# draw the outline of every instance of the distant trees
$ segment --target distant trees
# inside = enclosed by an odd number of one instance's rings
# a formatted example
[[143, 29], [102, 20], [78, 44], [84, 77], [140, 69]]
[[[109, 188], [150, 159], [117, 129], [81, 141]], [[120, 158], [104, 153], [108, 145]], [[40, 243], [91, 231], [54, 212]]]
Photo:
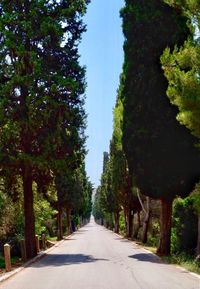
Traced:
[[33, 205], [33, 182], [36, 181], [38, 188], [47, 186], [52, 179], [70, 166], [74, 169], [78, 168], [84, 156], [84, 143], [85, 113], [83, 107], [84, 99], [83, 95], [85, 87], [84, 70], [79, 64], [79, 58], [77, 46], [85, 29], [81, 19], [86, 10], [87, 1], [70, 1], [1, 1], [0, 8], [0, 117], [0, 146], [1, 176], [12, 182], [15, 176], [20, 176], [22, 180], [24, 203], [26, 250], [28, 259], [36, 254], [34, 214]]
[[91, 202], [93, 189], [92, 185], [87, 178], [85, 170], [83, 165], [73, 171], [66, 170], [62, 175], [56, 176], [56, 183], [57, 199], [56, 206], [58, 213], [57, 217], [58, 225], [58, 239], [63, 239], [63, 213], [66, 217], [66, 228], [69, 234], [72, 230], [71, 223], [72, 219], [72, 215], [76, 215], [80, 216], [82, 222], [89, 220], [92, 208]]
[[140, 211], [141, 207], [139, 201], [137, 197], [133, 192], [134, 186], [128, 169], [127, 162], [124, 152], [122, 148], [122, 135], [123, 113], [123, 106], [120, 98], [120, 94], [121, 88], [119, 88], [117, 101], [114, 109], [113, 132], [112, 139], [110, 143], [110, 149], [109, 153], [104, 152], [103, 171], [101, 178], [101, 183], [97, 190], [95, 202], [94, 207], [94, 215], [96, 220], [101, 219], [104, 223], [106, 222], [107, 226], [112, 228], [114, 226], [115, 233], [119, 233], [119, 225], [120, 213], [123, 209], [124, 222], [125, 220], [126, 236], [128, 237], [132, 237], [134, 232], [133, 231], [133, 222], [134, 214]]

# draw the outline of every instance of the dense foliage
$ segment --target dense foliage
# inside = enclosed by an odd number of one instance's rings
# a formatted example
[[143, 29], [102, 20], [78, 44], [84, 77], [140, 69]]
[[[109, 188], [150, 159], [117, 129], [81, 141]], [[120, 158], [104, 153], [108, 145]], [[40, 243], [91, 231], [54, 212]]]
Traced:
[[[189, 38], [179, 50], [177, 46], [174, 50], [166, 48], [161, 58], [161, 62], [163, 66], [164, 73], [169, 83], [167, 94], [171, 103], [177, 107], [178, 106], [177, 119], [182, 125], [186, 126], [197, 139], [199, 148], [200, 130], [200, 113], [199, 109], [200, 105], [200, 84], [199, 80], [200, 64], [200, 42], [199, 35], [200, 21], [199, 14], [200, 6], [198, 1], [185, 1], [182, 7], [183, 13], [187, 16], [190, 21], [190, 28], [193, 33], [192, 37]], [[197, 254], [200, 255], [200, 217], [199, 202], [200, 196], [198, 184], [193, 194], [194, 206], [199, 217], [199, 223], [198, 227], [199, 232], [198, 239]], [[172, 6], [176, 5], [176, 1], [169, 1]]]
[[199, 163], [199, 154], [197, 150], [194, 146], [195, 142], [194, 138], [190, 135], [186, 128], [179, 124], [176, 119], [177, 110], [170, 103], [166, 96], [167, 82], [163, 74], [160, 63], [160, 57], [166, 47], [180, 46], [188, 36], [189, 32], [186, 23], [186, 17], [181, 16], [179, 12], [162, 1], [127, 1], [125, 7], [122, 11], [123, 25], [123, 30], [125, 37], [125, 42], [124, 46], [125, 58], [123, 70], [124, 76], [124, 84], [122, 94], [124, 109], [123, 142], [123, 146], [127, 159], [130, 172], [135, 179], [138, 186], [143, 193], [153, 198], [158, 198], [162, 200], [161, 224], [161, 235], [159, 251], [160, 254], [167, 254], [170, 250], [170, 229], [171, 201], [178, 195], [185, 196], [190, 193], [200, 174]]
[[[11, 190], [16, 182], [16, 176], [21, 180], [22, 186], [25, 221], [25, 233], [27, 257], [31, 257], [36, 254], [35, 233], [33, 183], [36, 182], [38, 191], [43, 192], [47, 198], [50, 183], [56, 184], [56, 180], [61, 174], [63, 178], [76, 178], [77, 172], [84, 161], [85, 150], [84, 145], [85, 114], [84, 110], [85, 70], [79, 63], [78, 45], [85, 28], [82, 19], [89, 1], [78, 0], [74, 1], [31, 1], [1, 1], [0, 8], [0, 128], [1, 135], [0, 144], [1, 176]], [[59, 187], [57, 194], [58, 202], [61, 191], [66, 190]], [[80, 194], [84, 195], [81, 184]], [[8, 189], [7, 193], [13, 191]], [[19, 193], [16, 189], [14, 193]]]

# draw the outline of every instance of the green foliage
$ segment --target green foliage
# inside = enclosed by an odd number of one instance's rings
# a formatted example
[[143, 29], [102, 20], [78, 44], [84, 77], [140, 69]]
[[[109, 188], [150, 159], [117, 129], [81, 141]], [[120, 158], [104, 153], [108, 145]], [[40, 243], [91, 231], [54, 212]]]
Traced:
[[23, 236], [24, 232], [24, 224], [23, 209], [23, 205], [22, 198], [18, 198], [18, 200], [13, 201], [11, 197], [12, 194], [9, 194], [9, 192], [5, 191], [5, 188], [3, 184], [3, 179], [1, 179], [2, 185], [0, 192], [0, 207], [1, 211], [0, 218], [0, 243], [2, 242], [4, 243], [12, 239], [16, 236], [17, 239], [19, 236]]
[[[178, 108], [177, 119], [182, 125], [186, 126], [197, 139], [198, 141], [198, 147], [200, 147], [199, 143], [200, 135], [200, 84], [199, 80], [200, 66], [200, 46], [199, 37], [200, 19], [199, 14], [200, 8], [199, 1], [194, 0], [189, 2], [189, 0], [184, 2], [183, 9], [191, 24], [193, 34], [191, 38], [188, 39], [180, 49], [176, 47], [173, 51], [168, 48], [165, 50], [161, 58], [162, 67], [168, 82], [167, 96], [169, 97], [170, 102]], [[200, 198], [199, 185], [198, 183], [191, 197], [194, 203], [194, 207], [197, 213], [200, 214]], [[172, 5], [176, 5], [176, 1], [172, 1]]]
[[0, 268], [5, 268], [5, 263], [4, 258], [0, 253]]
[[[0, 269], [5, 269], [5, 262], [4, 258], [0, 253]], [[11, 264], [14, 265], [19, 262], [19, 258], [17, 257], [11, 257]]]
[[[114, 110], [113, 119], [113, 132], [112, 139], [110, 145], [110, 157], [111, 181], [112, 189], [114, 193], [116, 201], [119, 205], [124, 205], [129, 202], [127, 195], [131, 194], [131, 188], [129, 188], [129, 182], [130, 178], [127, 166], [127, 162], [122, 146], [122, 138], [123, 116], [123, 104], [120, 98], [122, 88], [122, 84], [121, 82], [116, 103]], [[122, 75], [121, 80], [122, 82]]]
[[158, 247], [159, 243], [160, 233], [160, 226], [158, 218], [152, 218], [151, 227], [148, 233], [147, 243], [149, 246]]
[[200, 216], [200, 183], [198, 183], [195, 188], [191, 195], [191, 200], [192, 198], [194, 208], [197, 214]]
[[[31, 244], [35, 244], [32, 186], [33, 180], [37, 183], [39, 191], [46, 192], [51, 181], [64, 170], [75, 170], [80, 166], [85, 154], [84, 144], [85, 140], [84, 132], [86, 115], [84, 110], [85, 68], [79, 65], [79, 56], [77, 47], [85, 30], [85, 26], [82, 21], [82, 17], [85, 13], [88, 0], [62, 1], [34, 1], [1, 1], [0, 36], [0, 151], [1, 174], [8, 180], [9, 187], [14, 186], [16, 175], [21, 175], [23, 182], [25, 225], [25, 237], [28, 257], [32, 257], [36, 252], [35, 248]], [[42, 213], [42, 209], [51, 214], [51, 208], [45, 202], [41, 202], [40, 206], [36, 208], [38, 223], [36, 223], [37, 230], [42, 231], [42, 219], [46, 218]]]
[[102, 206], [101, 207], [100, 196], [101, 198], [100, 193], [101, 195], [100, 187], [98, 187], [96, 191], [95, 197], [94, 200], [93, 209], [92, 207], [92, 212], [96, 221], [100, 221], [102, 224], [104, 216], [104, 212]]
[[173, 210], [173, 215], [172, 238], [172, 243], [171, 241], [172, 249], [172, 253], [177, 253], [184, 252], [188, 254], [194, 255], [196, 247], [197, 233], [197, 226], [198, 220], [194, 210], [194, 201], [192, 197], [188, 197], [184, 199], [176, 199]]
[[[38, 168], [45, 167], [52, 161], [51, 165], [57, 166], [58, 154], [65, 129], [68, 122], [69, 137], [72, 138], [74, 128], [69, 130], [69, 124], [74, 126], [77, 118], [83, 115], [83, 109], [77, 110], [77, 102], [82, 105], [81, 95], [84, 91], [84, 71], [78, 64], [78, 55], [76, 55], [76, 46], [81, 34], [85, 29], [79, 18], [82, 11], [76, 11], [73, 5], [69, 5], [65, 7], [63, 3], [56, 3], [32, 1], [31, 3], [25, 1], [21, 3], [8, 3], [4, 0], [1, 4], [1, 8], [3, 12], [0, 25], [2, 27], [1, 32], [2, 41], [0, 54], [1, 80], [0, 92], [1, 100], [1, 114], [3, 118], [1, 123], [2, 133], [1, 143], [4, 148], [2, 151], [2, 159], [8, 158], [8, 161], [21, 164], [26, 161]], [[62, 41], [65, 37], [67, 31], [69, 36], [66, 44], [62, 46]], [[64, 28], [64, 22], [69, 22], [68, 31]], [[73, 29], [77, 31], [76, 37], [73, 36]], [[71, 105], [73, 101], [75, 102], [76, 110]], [[63, 67], [71, 67], [71, 71]], [[71, 100], [67, 95], [72, 94]], [[57, 12], [55, 17], [54, 13], [55, 8]], [[7, 147], [7, 153], [3, 153]], [[15, 144], [10, 148], [11, 143]]]
[[174, 255], [170, 256], [161, 258], [168, 263], [173, 264], [177, 264], [183, 267], [192, 272], [194, 272], [200, 274], [200, 262], [197, 260], [191, 257], [191, 256], [184, 253], [179, 254]]
[[189, 39], [184, 45], [184, 47], [178, 50], [177, 47], [171, 55], [169, 48], [168, 50], [167, 48], [161, 58], [161, 60], [165, 74], [169, 82], [169, 86], [167, 92], [167, 94], [172, 104], [176, 105], [179, 109], [177, 116], [178, 121], [185, 126], [191, 130], [192, 134], [198, 138], [200, 138], [199, 122], [200, 116], [199, 103], [200, 105], [200, 91], [199, 76], [198, 76], [200, 68], [200, 48], [199, 44]]
[[126, 227], [124, 214], [122, 212], [120, 213], [119, 224], [119, 230], [120, 234], [125, 235], [126, 233]]
[[116, 190], [115, 192], [113, 187], [112, 180], [112, 165], [113, 165], [110, 158], [108, 154], [107, 153], [107, 158], [105, 163], [104, 161], [104, 170], [101, 177], [101, 188], [100, 186], [101, 194], [100, 201], [102, 206], [105, 213], [115, 213], [113, 212], [119, 211], [119, 205], [118, 200], [116, 194]]
[[85, 219], [89, 220], [91, 215], [92, 209], [92, 202], [93, 186], [91, 182], [86, 178], [85, 179], [85, 180], [83, 188], [83, 199], [79, 213], [82, 218]]
[[101, 185], [97, 188], [93, 208], [93, 214], [96, 220], [98, 220], [102, 223], [104, 222], [103, 221], [108, 224], [112, 227], [113, 223], [113, 218], [112, 214], [117, 211], [117, 213], [119, 209], [119, 205], [114, 191], [112, 185], [112, 164], [108, 153], [104, 151], [103, 168], [103, 172], [101, 178]]
[[124, 49], [125, 55], [125, 59], [123, 69], [123, 83], [121, 97], [124, 106], [123, 123], [123, 136], [122, 141], [130, 172], [135, 179], [136, 183], [143, 193], [153, 198], [158, 198], [173, 199], [177, 194], [186, 195], [190, 193], [199, 175], [199, 155], [194, 146], [195, 141], [185, 128], [181, 126], [176, 119], [177, 111], [169, 102], [166, 96], [167, 83], [160, 66], [160, 57], [166, 47], [173, 48], [176, 44], [178, 48], [184, 41], [189, 33], [186, 23], [187, 19], [179, 14], [176, 9], [170, 7], [162, 1], [135, 1], [127, 0], [125, 7], [121, 13], [123, 20], [123, 30], [125, 37]]
[[35, 215], [35, 228], [36, 234], [40, 235], [44, 232], [47, 236], [49, 233], [47, 229], [47, 228], [50, 223], [53, 223], [53, 219], [54, 220], [57, 213], [57, 211], [52, 208], [49, 202], [39, 195], [35, 195], [34, 209]]
[[63, 207], [67, 208], [74, 211], [79, 214], [84, 218], [89, 219], [91, 214], [92, 206], [92, 197], [93, 187], [86, 175], [85, 169], [83, 163], [79, 168], [70, 170], [69, 169], [60, 173], [60, 174], [56, 176], [56, 186], [58, 198], [58, 204]]

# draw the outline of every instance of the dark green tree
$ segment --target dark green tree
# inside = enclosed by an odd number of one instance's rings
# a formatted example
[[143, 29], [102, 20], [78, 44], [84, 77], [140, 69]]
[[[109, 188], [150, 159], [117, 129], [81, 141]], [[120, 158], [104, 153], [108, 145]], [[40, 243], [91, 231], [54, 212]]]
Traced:
[[82, 174], [81, 176], [80, 171], [78, 168], [75, 170], [66, 170], [61, 173], [62, 174], [57, 175], [55, 180], [57, 192], [57, 206], [58, 214], [57, 218], [58, 222], [57, 226], [58, 228], [58, 233], [57, 235], [59, 240], [63, 238], [63, 213], [65, 210], [67, 221], [67, 229], [68, 233], [71, 232], [71, 218], [72, 212], [77, 211], [80, 209], [83, 198], [83, 189]]
[[113, 191], [112, 184], [111, 165], [110, 156], [108, 152], [104, 152], [103, 157], [103, 171], [101, 177], [101, 184], [99, 189], [100, 191], [100, 204], [102, 208], [104, 213], [104, 217], [105, 225], [110, 228], [113, 228], [114, 223], [113, 216], [115, 209], [116, 205], [118, 205], [116, 202], [115, 196]]
[[81, 206], [79, 211], [79, 215], [81, 219], [81, 224], [79, 225], [83, 225], [85, 224], [90, 220], [92, 209], [92, 199], [93, 191], [94, 189], [92, 184], [86, 176], [85, 172], [83, 175], [83, 186], [82, 184], [83, 190], [83, 194]]
[[[21, 175], [23, 182], [25, 223], [25, 234], [27, 255], [28, 259], [36, 254], [32, 183], [39, 170], [55, 171], [66, 164], [63, 154], [67, 157], [75, 149], [66, 145], [68, 137], [81, 136], [84, 122], [84, 111], [82, 107], [84, 101], [83, 96], [85, 84], [84, 79], [84, 69], [80, 67], [78, 60], [79, 58], [77, 46], [81, 38], [81, 34], [85, 29], [81, 19], [86, 10], [86, 5], [89, 1], [76, 0], [72, 1], [1, 1], [0, 8], [0, 127], [1, 134], [0, 143], [0, 158], [2, 171], [9, 169]], [[63, 138], [66, 142], [63, 147]]]
[[133, 188], [134, 184], [130, 175], [125, 154], [123, 150], [122, 143], [122, 138], [123, 116], [123, 104], [120, 97], [123, 85], [123, 79], [121, 76], [121, 83], [119, 88], [118, 95], [116, 103], [114, 110], [113, 121], [113, 133], [110, 148], [111, 173], [112, 177], [112, 189], [114, 196], [116, 205], [115, 208], [115, 222], [118, 226], [119, 220], [119, 216], [120, 208], [123, 207], [125, 220], [126, 230], [126, 234], [129, 238], [133, 236], [133, 218], [135, 213], [140, 211], [141, 207], [138, 200], [137, 196], [133, 194]]
[[[167, 96], [169, 97], [170, 102], [178, 108], [177, 115], [177, 119], [181, 124], [186, 126], [197, 139], [199, 148], [200, 130], [200, 84], [199, 80], [200, 68], [200, 41], [199, 37], [200, 19], [199, 15], [200, 7], [200, 2], [195, 0], [193, 1], [181, 1], [181, 7], [184, 14], [188, 19], [192, 34], [191, 36], [180, 49], [176, 47], [173, 51], [167, 48], [161, 58], [162, 67], [168, 82]], [[200, 196], [199, 189], [199, 184], [193, 193], [194, 205], [199, 216], [197, 254], [200, 255], [200, 210], [198, 209]], [[172, 6], [177, 5], [177, 1], [169, 1]]]
[[103, 209], [101, 205], [100, 198], [101, 196], [100, 185], [96, 190], [94, 198], [94, 201], [92, 211], [94, 217], [96, 222], [100, 224], [100, 225], [104, 225], [104, 214]]
[[167, 82], [163, 74], [160, 63], [160, 57], [166, 47], [173, 48], [175, 45], [180, 46], [188, 36], [189, 32], [186, 23], [187, 19], [180, 14], [180, 7], [178, 6], [174, 9], [162, 1], [152, 0], [126, 0], [126, 5], [121, 13], [123, 20], [123, 30], [125, 38], [124, 48], [125, 58], [123, 69], [124, 85], [122, 93], [122, 97], [124, 108], [123, 143], [123, 148], [125, 152], [130, 172], [134, 177], [137, 185], [142, 193], [154, 198], [161, 199], [162, 208], [161, 213], [161, 229], [160, 244], [158, 250], [159, 254], [170, 254], [170, 248], [171, 223], [172, 203], [174, 197], [178, 195], [185, 196], [190, 193], [200, 174], [199, 165], [199, 155], [194, 146], [194, 139], [183, 126], [180, 126], [176, 119], [177, 109], [171, 105], [166, 96]]
[[194, 209], [194, 199], [193, 199], [189, 196], [188, 198], [182, 199], [178, 198], [174, 203], [173, 214], [173, 221], [172, 248], [172, 252], [175, 253], [186, 252], [184, 253], [189, 254], [194, 255], [196, 247], [197, 233], [197, 225], [198, 219]]

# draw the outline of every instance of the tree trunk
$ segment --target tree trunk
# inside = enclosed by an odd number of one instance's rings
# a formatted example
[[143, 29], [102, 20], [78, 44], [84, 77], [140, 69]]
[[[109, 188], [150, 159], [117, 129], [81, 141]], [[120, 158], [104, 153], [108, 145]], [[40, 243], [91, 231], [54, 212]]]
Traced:
[[27, 259], [29, 259], [37, 255], [36, 245], [35, 234], [35, 221], [33, 204], [33, 200], [32, 179], [32, 170], [29, 166], [25, 164], [23, 169], [22, 171], [23, 187], [24, 203], [24, 207], [25, 227], [25, 237], [26, 251]]
[[125, 229], [125, 234], [127, 235], [128, 230], [127, 217], [127, 211], [125, 207], [123, 210], [124, 215]]
[[119, 212], [117, 212], [114, 214], [115, 224], [115, 228], [114, 229], [115, 233], [119, 233]]
[[62, 216], [62, 208], [59, 204], [58, 206], [58, 210], [57, 219], [57, 240], [62, 240], [63, 238], [63, 231]]
[[71, 211], [68, 207], [66, 210], [67, 222], [67, 232], [69, 235], [72, 231], [71, 224]]
[[80, 216], [80, 226], [81, 228], [84, 224], [84, 220], [82, 216]]
[[196, 254], [198, 259], [200, 259], [200, 214], [198, 217], [198, 235], [197, 246], [197, 250]]
[[133, 215], [131, 210], [130, 208], [127, 212], [127, 234], [126, 234], [128, 238], [132, 238], [133, 236], [132, 237], [133, 233]]
[[161, 209], [160, 228], [160, 243], [157, 252], [160, 255], [170, 255], [171, 236], [172, 215], [172, 200], [169, 200], [161, 199]]
[[149, 223], [150, 219], [150, 214], [151, 216], [150, 209], [150, 198], [148, 197], [146, 198], [147, 204], [146, 209], [145, 220], [144, 218], [143, 228], [142, 241], [144, 244], [147, 243]]
[[141, 224], [140, 212], [137, 212], [137, 225], [134, 231], [133, 236], [136, 240], [138, 238], [138, 234], [140, 229], [142, 225]]

